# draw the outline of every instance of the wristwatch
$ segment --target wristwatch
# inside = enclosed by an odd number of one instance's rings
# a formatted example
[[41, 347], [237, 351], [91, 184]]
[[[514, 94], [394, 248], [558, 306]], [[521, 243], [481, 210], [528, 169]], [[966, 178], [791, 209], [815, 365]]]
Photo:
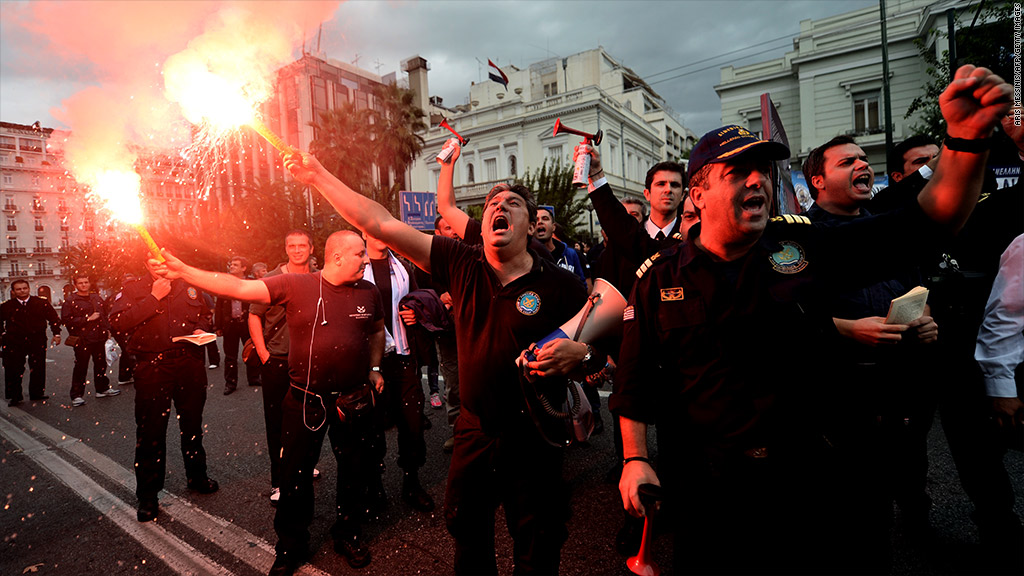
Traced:
[[374, 366], [369, 369], [373, 372], [381, 373], [381, 368], [378, 366]]
[[594, 351], [590, 345], [586, 343], [584, 343], [587, 351], [585, 355], [582, 359], [582, 363], [585, 367], [593, 359]]

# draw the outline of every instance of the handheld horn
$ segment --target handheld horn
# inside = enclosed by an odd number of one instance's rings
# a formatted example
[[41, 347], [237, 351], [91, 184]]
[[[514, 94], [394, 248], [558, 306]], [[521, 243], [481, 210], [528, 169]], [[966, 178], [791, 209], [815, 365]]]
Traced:
[[571, 128], [561, 123], [560, 119], [556, 119], [553, 135], [554, 136], [564, 133], [572, 134], [580, 136], [584, 138], [585, 142], [595, 145], [599, 145], [603, 137], [603, 130], [598, 130], [595, 134], [591, 134]]
[[469, 143], [470, 139], [469, 137], [464, 138], [453, 129], [449, 124], [445, 118], [443, 118], [439, 126], [444, 128], [448, 130], [459, 140], [461, 145], [465, 145]]
[[[581, 188], [587, 187], [588, 183], [591, 158], [590, 154], [579, 154], [576, 158], [572, 184], [576, 187]], [[557, 136], [563, 133], [578, 135], [584, 138], [583, 144], [599, 145], [603, 137], [603, 133], [600, 129], [595, 134], [591, 134], [578, 130], [570, 128], [562, 124], [559, 119], [556, 119], [553, 136]]]
[[[436, 159], [443, 163], [448, 163], [455, 151], [455, 143], [447, 143], [439, 153]], [[439, 126], [447, 129], [457, 138], [462, 146], [466, 145], [470, 140], [470, 138], [464, 138], [460, 135], [448, 124], [447, 119], [443, 118]]]
[[626, 564], [628, 569], [639, 576], [659, 576], [660, 568], [654, 560], [652, 551], [654, 502], [663, 498], [663, 492], [660, 486], [652, 484], [641, 484], [639, 488], [639, 493], [647, 511], [645, 519], [641, 545], [637, 555], [628, 559]]

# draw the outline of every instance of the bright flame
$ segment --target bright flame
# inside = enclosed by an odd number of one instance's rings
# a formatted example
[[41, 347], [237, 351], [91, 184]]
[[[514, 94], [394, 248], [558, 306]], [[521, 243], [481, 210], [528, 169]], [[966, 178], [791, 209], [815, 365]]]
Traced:
[[142, 224], [143, 214], [140, 201], [141, 177], [133, 171], [106, 170], [95, 175], [95, 181], [90, 183], [94, 196], [100, 199], [115, 218], [124, 223], [134, 225]]
[[216, 132], [225, 132], [236, 129], [252, 122], [255, 117], [255, 107], [269, 95], [261, 90], [259, 96], [246, 97], [249, 92], [242, 78], [230, 79], [211, 72], [196, 52], [183, 52], [170, 58], [165, 65], [164, 78], [168, 94], [173, 94], [180, 105], [185, 116], [191, 123], [198, 125], [207, 122]]

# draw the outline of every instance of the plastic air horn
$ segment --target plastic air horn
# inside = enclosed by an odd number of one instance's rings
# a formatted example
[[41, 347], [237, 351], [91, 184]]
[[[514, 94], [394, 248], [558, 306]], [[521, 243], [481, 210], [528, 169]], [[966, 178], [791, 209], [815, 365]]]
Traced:
[[639, 576], [659, 576], [660, 568], [654, 560], [652, 551], [653, 541], [653, 517], [655, 510], [655, 501], [663, 499], [663, 491], [661, 487], [653, 484], [641, 484], [639, 488], [639, 493], [645, 509], [646, 513], [641, 545], [637, 555], [628, 559], [626, 563], [629, 570]]
[[[447, 163], [453, 154], [455, 149], [454, 143], [448, 143], [438, 155], [437, 159], [443, 163]], [[448, 124], [447, 119], [443, 118], [439, 126], [449, 130], [458, 140], [461, 146], [467, 145], [470, 140], [468, 137], [464, 138], [460, 135]]]
[[[573, 185], [579, 188], [587, 187], [588, 181], [591, 158], [589, 154], [585, 155], [582, 154], [576, 157], [573, 179]], [[591, 134], [578, 130], [570, 128], [561, 123], [560, 119], [556, 119], [553, 136], [557, 136], [564, 133], [572, 134], [580, 136], [584, 138], [582, 144], [599, 145], [603, 137], [603, 133], [600, 129], [595, 134]]]

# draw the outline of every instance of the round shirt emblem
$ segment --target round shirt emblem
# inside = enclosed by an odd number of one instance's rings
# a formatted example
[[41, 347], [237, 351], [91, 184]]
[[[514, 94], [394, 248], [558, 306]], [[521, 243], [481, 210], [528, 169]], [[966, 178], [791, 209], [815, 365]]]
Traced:
[[197, 290], [193, 287], [189, 287], [187, 290], [187, 295], [190, 299], [195, 300], [198, 298], [198, 294]]
[[803, 250], [799, 244], [789, 241], [780, 241], [779, 244], [783, 247], [780, 251], [773, 253], [769, 257], [772, 266], [775, 271], [785, 274], [794, 274], [800, 272], [805, 269], [808, 263]]
[[517, 300], [517, 310], [524, 315], [531, 316], [538, 312], [541, 304], [540, 296], [531, 290], [520, 295]]

